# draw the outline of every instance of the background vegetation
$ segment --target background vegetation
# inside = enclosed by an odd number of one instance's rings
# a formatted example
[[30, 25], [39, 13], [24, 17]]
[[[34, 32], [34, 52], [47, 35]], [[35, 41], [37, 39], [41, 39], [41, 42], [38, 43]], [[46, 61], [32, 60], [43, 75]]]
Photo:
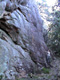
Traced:
[[52, 15], [51, 13], [52, 17], [52, 21], [49, 27], [50, 29], [48, 36], [49, 37], [48, 46], [53, 50], [55, 54], [60, 55], [60, 7], [59, 0], [58, 0], [57, 5], [53, 6], [52, 9]]

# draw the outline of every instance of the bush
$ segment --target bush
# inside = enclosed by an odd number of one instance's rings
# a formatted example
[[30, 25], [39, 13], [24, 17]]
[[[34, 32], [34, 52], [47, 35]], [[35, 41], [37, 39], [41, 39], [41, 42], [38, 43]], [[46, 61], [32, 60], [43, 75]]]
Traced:
[[54, 16], [54, 20], [53, 20], [51, 25], [49, 26], [52, 27], [50, 32], [49, 35], [49, 40], [48, 45], [55, 53], [56, 51], [56, 54], [60, 55], [60, 11], [55, 11]]
[[46, 68], [43, 68], [42, 71], [43, 73], [48, 74], [49, 74], [49, 72], [50, 70]]

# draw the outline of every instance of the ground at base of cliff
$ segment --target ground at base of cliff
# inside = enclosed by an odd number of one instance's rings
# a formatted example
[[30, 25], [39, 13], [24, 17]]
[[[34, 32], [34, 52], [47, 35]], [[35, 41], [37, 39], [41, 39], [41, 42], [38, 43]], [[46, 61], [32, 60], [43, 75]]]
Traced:
[[56, 58], [52, 61], [52, 65], [53, 67], [49, 69], [43, 68], [42, 73], [40, 74], [31, 74], [33, 75], [26, 78], [16, 79], [19, 80], [60, 80], [60, 58], [56, 57], [58, 58]]

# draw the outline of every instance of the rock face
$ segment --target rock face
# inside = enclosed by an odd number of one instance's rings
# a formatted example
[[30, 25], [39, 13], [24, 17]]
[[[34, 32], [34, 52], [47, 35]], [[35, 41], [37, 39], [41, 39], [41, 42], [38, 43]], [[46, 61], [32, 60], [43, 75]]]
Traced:
[[[12, 14], [10, 11], [8, 15], [8, 12], [6, 12], [3, 14], [5, 15], [0, 18], [0, 75], [3, 75], [3, 80], [5, 80], [6, 77], [6, 80], [15, 80], [17, 76], [18, 77], [26, 77], [28, 73], [32, 73], [34, 72], [34, 68], [36, 64], [37, 66], [38, 67], [45, 66], [47, 67], [48, 65], [46, 61], [46, 55], [45, 51], [47, 51], [47, 47], [44, 41], [42, 30], [43, 22], [40, 17], [37, 7], [37, 6], [34, 0], [12, 0], [12, 3], [16, 3], [14, 4], [18, 7], [17, 8], [16, 10], [13, 10]], [[3, 0], [6, 1], [5, 3], [2, 2], [4, 1], [0, 2], [4, 4], [6, 5], [4, 7], [6, 6], [7, 1], [8, 0]], [[0, 12], [5, 12], [4, 11], [5, 8], [1, 9], [3, 10], [0, 9], [2, 11]], [[1, 13], [0, 16], [1, 16], [2, 13]], [[1, 6], [3, 4], [0, 5]]]

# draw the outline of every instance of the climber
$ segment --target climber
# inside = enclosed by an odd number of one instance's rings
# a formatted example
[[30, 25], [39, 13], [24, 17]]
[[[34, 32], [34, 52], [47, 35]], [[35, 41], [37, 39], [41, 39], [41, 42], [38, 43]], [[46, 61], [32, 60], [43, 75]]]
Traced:
[[51, 62], [51, 58], [52, 60], [51, 55], [51, 54], [49, 50], [47, 52], [46, 59], [49, 66], [52, 67]]

